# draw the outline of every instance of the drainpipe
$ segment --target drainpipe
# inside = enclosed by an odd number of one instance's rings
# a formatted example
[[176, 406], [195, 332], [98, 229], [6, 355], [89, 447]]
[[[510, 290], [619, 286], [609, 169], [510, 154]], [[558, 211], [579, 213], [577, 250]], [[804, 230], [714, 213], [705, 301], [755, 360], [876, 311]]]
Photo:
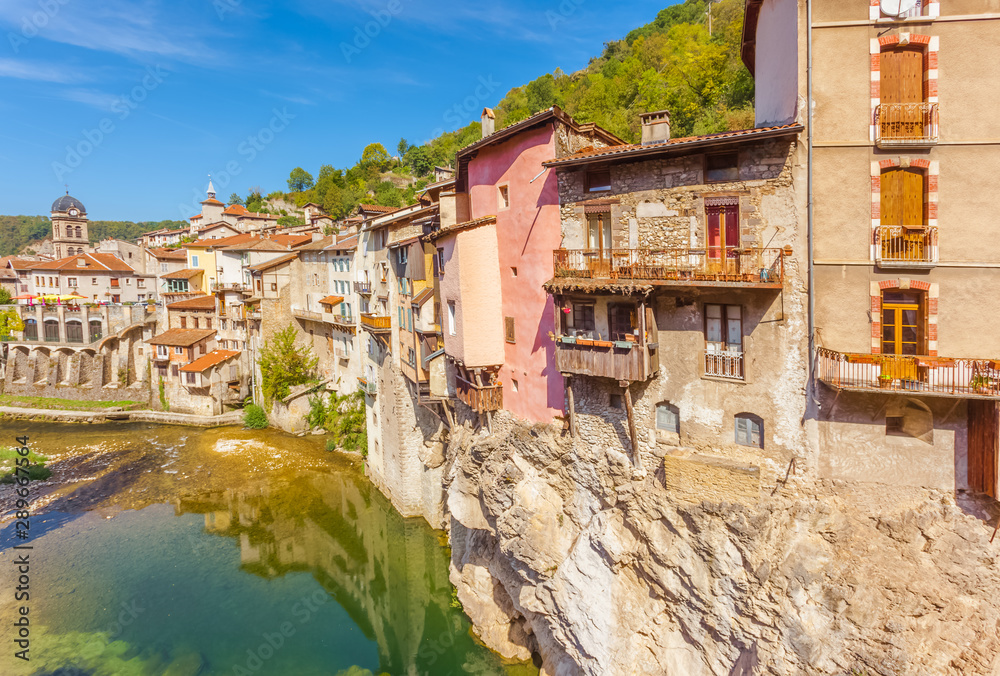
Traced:
[[815, 376], [816, 349], [815, 342], [815, 292], [814, 269], [814, 232], [813, 157], [813, 61], [812, 38], [812, 0], [807, 0], [807, 121], [808, 125], [807, 136], [807, 219], [808, 263], [807, 267], [808, 311], [808, 349], [809, 355], [807, 393], [814, 405], [818, 407], [819, 403], [816, 397]]

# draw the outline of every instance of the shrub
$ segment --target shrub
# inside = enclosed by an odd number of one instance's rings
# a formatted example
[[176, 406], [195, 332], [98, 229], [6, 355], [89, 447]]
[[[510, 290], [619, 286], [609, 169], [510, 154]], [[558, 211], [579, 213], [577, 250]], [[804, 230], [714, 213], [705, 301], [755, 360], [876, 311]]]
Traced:
[[[30, 481], [41, 481], [49, 478], [52, 473], [50, 469], [41, 464], [28, 465], [27, 471], [27, 475]], [[15, 472], [11, 471], [0, 477], [0, 484], [13, 484], [15, 481]]]
[[262, 377], [262, 388], [265, 401], [270, 402], [288, 395], [291, 387], [306, 383], [313, 379], [318, 359], [313, 353], [311, 346], [295, 346], [295, 340], [298, 333], [292, 325], [277, 333], [263, 346], [260, 356], [260, 365]]
[[263, 429], [269, 426], [267, 416], [263, 408], [257, 405], [251, 404], [244, 409], [244, 423], [247, 428], [252, 429]]

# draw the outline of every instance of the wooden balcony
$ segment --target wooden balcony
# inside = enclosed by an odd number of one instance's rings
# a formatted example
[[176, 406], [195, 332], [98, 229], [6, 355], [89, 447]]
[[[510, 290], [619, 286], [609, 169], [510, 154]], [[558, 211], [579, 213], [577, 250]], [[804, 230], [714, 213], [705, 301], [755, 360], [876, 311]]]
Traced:
[[501, 384], [487, 385], [482, 386], [456, 376], [456, 388], [457, 398], [478, 413], [497, 411], [503, 409], [503, 393]]
[[784, 273], [784, 257], [791, 251], [777, 248], [759, 249], [698, 249], [674, 248], [670, 249], [648, 249], [572, 250], [562, 249], [554, 251], [554, 273], [556, 278], [578, 278], [622, 283], [641, 282], [670, 286], [705, 286], [782, 288]]
[[238, 283], [220, 283], [216, 282], [211, 284], [211, 290], [213, 293], [229, 291], [244, 293], [249, 293], [253, 290], [250, 285]]
[[391, 331], [391, 318], [388, 316], [382, 316], [363, 312], [360, 316], [360, 322], [362, 327], [374, 333], [384, 333]]
[[880, 268], [929, 268], [936, 266], [938, 259], [938, 227], [916, 226], [889, 226], [879, 226], [875, 233], [876, 263]]
[[939, 136], [938, 103], [883, 103], [875, 108], [875, 123], [876, 143], [880, 148], [903, 147], [924, 147], [937, 144]]
[[1000, 399], [1000, 360], [852, 353], [840, 353], [820, 347], [817, 351], [817, 378], [835, 390], [883, 393], [902, 393], [913, 395], [983, 399]]
[[659, 366], [658, 345], [654, 343], [646, 344], [618, 341], [588, 340], [563, 336], [558, 338], [556, 344], [556, 367], [562, 373], [609, 378], [620, 381], [645, 381], [654, 376]]
[[359, 294], [367, 295], [371, 295], [372, 291], [372, 284], [369, 282], [357, 282], [357, 281], [353, 283], [355, 292]]

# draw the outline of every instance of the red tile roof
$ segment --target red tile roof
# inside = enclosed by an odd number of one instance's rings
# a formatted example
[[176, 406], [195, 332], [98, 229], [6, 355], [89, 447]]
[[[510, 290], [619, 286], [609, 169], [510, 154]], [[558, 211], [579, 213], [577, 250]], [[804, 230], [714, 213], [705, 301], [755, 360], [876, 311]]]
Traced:
[[214, 296], [206, 295], [178, 301], [167, 305], [167, 310], [182, 310], [187, 309], [216, 310], [216, 301]]
[[204, 273], [204, 271], [200, 269], [191, 269], [188, 268], [162, 275], [161, 279], [190, 279]]
[[203, 218], [203, 214], [199, 214], [197, 215], [193, 216], [188, 220], [197, 220]]
[[218, 200], [214, 198], [208, 198], [201, 203], [204, 204], [223, 205], [223, 203]]
[[181, 347], [189, 347], [215, 335], [217, 331], [209, 329], [170, 329], [161, 334], [152, 338], [147, 342], [152, 345], [161, 345]]
[[181, 372], [192, 372], [201, 373], [234, 357], [239, 355], [240, 351], [220, 350], [215, 350], [180, 368]]
[[359, 204], [357, 209], [364, 211], [375, 213], [390, 213], [399, 209], [396, 207], [388, 207], [379, 205], [367, 204]]
[[278, 257], [269, 261], [252, 266], [248, 269], [255, 272], [261, 272], [280, 265], [298, 258], [298, 253], [294, 253], [287, 255]]
[[353, 234], [342, 237], [327, 247], [328, 250], [347, 250], [356, 248], [358, 243], [358, 234]]
[[636, 155], [654, 154], [658, 152], [679, 147], [709, 145], [722, 141], [764, 138], [785, 135], [802, 131], [803, 127], [797, 123], [777, 126], [724, 132], [708, 135], [677, 138], [662, 142], [644, 145], [638, 144], [628, 144], [595, 149], [587, 149], [566, 157], [551, 160], [541, 163], [547, 167], [587, 163], [594, 160], [614, 159]]
[[[27, 269], [38, 270], [84, 270], [89, 272], [102, 271], [135, 272], [133, 268], [112, 254], [82, 254], [47, 262], [34, 264]], [[80, 259], [84, 261], [83, 265], [79, 264]]]
[[276, 234], [278, 235], [272, 235], [271, 240], [286, 247], [294, 248], [297, 246], [308, 243], [312, 241], [311, 235]]
[[242, 233], [228, 237], [213, 239], [201, 239], [181, 245], [186, 248], [218, 248], [236, 245], [259, 239], [257, 235], [246, 233]]
[[186, 252], [181, 250], [162, 248], [151, 248], [147, 250], [157, 259], [170, 260], [186, 260]]
[[240, 216], [249, 213], [247, 209], [242, 205], [237, 204], [233, 204], [226, 208], [223, 213], [229, 215], [236, 215]]
[[477, 219], [449, 226], [426, 235], [426, 238], [433, 241], [451, 234], [457, 232], [496, 222], [496, 216], [492, 215]]

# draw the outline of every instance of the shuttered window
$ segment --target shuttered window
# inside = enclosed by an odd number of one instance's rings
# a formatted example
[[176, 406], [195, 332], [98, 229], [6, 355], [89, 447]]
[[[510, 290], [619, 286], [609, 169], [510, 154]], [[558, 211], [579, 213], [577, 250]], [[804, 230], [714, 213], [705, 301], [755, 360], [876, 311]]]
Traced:
[[679, 433], [679, 411], [677, 407], [667, 402], [662, 402], [656, 405], [656, 429], [674, 433]]
[[754, 414], [740, 414], [735, 417], [735, 442], [739, 445], [759, 448], [763, 449], [763, 420]]
[[505, 327], [505, 338], [506, 342], [511, 343], [515, 343], [515, 319], [512, 317], [504, 317]]
[[923, 103], [923, 61], [924, 57], [922, 48], [905, 47], [885, 51], [881, 53], [879, 68], [880, 72], [880, 102], [885, 103]]
[[881, 173], [881, 196], [880, 219], [881, 225], [910, 226], [920, 226], [925, 224], [925, 176], [922, 170], [914, 168], [891, 168]]

